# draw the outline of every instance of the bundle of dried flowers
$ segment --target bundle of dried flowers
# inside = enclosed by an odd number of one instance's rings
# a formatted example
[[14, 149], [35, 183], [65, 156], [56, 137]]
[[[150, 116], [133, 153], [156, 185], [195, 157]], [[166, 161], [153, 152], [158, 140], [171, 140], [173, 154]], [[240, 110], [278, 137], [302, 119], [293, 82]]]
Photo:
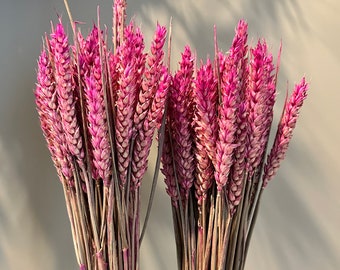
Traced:
[[216, 52], [213, 65], [209, 59], [198, 67], [194, 66], [195, 60], [188, 46], [184, 50], [178, 71], [174, 74], [172, 84], [170, 88], [162, 168], [168, 193], [171, 199], [176, 240], [179, 269], [243, 269], [250, 240], [262, 192], [268, 182], [275, 174], [287, 150], [297, 118], [308, 88], [304, 78], [295, 86], [291, 98], [286, 102], [270, 154], [266, 158], [266, 150], [273, 118], [273, 107], [275, 102], [277, 73], [279, 64], [275, 67], [272, 56], [264, 40], [259, 40], [255, 47], [249, 49], [247, 43], [247, 23], [241, 20], [236, 29], [236, 33], [230, 49], [226, 55], [220, 52], [215, 41]]
[[143, 36], [140, 29], [132, 23], [125, 24], [126, 1], [116, 1], [114, 5], [113, 52], [108, 48], [107, 33], [100, 29], [100, 21], [93, 27], [88, 36], [84, 37], [71, 19], [74, 41], [71, 46], [61, 21], [53, 27], [50, 36], [46, 36], [42, 51], [38, 63], [37, 85], [35, 90], [36, 104], [43, 132], [64, 191], [77, 259], [80, 269], [137, 269], [139, 261], [140, 231], [140, 185], [148, 165], [148, 158], [154, 133], [161, 126], [170, 80], [168, 69], [163, 62], [164, 55], [163, 48], [166, 37], [166, 27], [157, 25], [149, 53], [145, 53]]
[[[199, 269], [243, 269], [263, 190], [275, 174], [286, 153], [308, 86], [304, 78], [296, 85], [290, 98], [286, 101], [271, 151], [267, 157], [267, 146], [272, 123], [279, 63], [275, 66], [265, 41], [260, 39], [254, 47], [249, 48], [247, 42], [247, 24], [243, 20], [239, 22], [233, 42], [227, 55], [218, 50], [215, 33], [215, 58], [195, 67], [196, 61], [189, 46], [185, 47], [179, 69], [171, 76], [168, 66], [164, 64], [164, 46], [167, 32], [165, 27], [157, 25], [149, 53], [145, 53], [143, 34], [133, 23], [126, 24], [126, 0], [116, 0], [114, 4], [113, 29], [113, 51], [109, 49], [107, 31], [100, 30], [99, 11], [97, 25], [94, 25], [87, 37], [83, 37], [70, 15], [74, 44], [70, 45], [61, 21], [52, 28], [52, 33], [46, 37], [38, 63], [37, 84], [35, 92], [37, 108], [43, 132], [64, 191], [77, 260], [81, 269], [139, 269], [139, 250], [150, 211], [160, 161], [162, 157], [162, 171], [165, 176], [166, 189], [171, 199], [179, 268], [184, 270]], [[148, 158], [154, 133], [158, 130], [159, 145], [153, 187], [143, 229], [140, 234], [140, 186], [148, 165]]]

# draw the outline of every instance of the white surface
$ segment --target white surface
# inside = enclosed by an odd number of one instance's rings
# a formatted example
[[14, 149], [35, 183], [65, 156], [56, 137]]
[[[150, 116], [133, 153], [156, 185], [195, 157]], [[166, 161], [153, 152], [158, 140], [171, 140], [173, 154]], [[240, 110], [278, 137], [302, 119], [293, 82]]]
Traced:
[[[138, 1], [129, 0], [128, 5], [129, 16], [135, 13], [137, 22], [142, 25], [148, 45], [157, 19], [165, 25], [173, 16], [173, 67], [179, 59], [179, 54], [185, 44], [191, 44], [201, 58], [213, 52], [213, 25], [217, 24], [220, 48], [228, 49], [237, 20], [244, 17], [249, 23], [249, 37], [265, 37], [275, 54], [282, 38], [283, 50], [280, 75], [278, 110], [284, 99], [287, 79], [291, 87], [304, 74], [311, 83], [311, 89], [304, 107], [287, 157], [274, 181], [269, 184], [264, 196], [247, 263], [246, 269], [280, 270], [292, 269], [307, 270], [340, 270], [340, 224], [339, 201], [340, 175], [339, 157], [340, 149], [339, 134], [340, 37], [340, 2], [336, 0], [284, 0], [280, 1], [264, 0], [243, 0], [239, 1], [225, 0], [150, 0]], [[38, 270], [76, 269], [75, 261], [68, 222], [61, 189], [50, 161], [38, 123], [32, 92], [34, 87], [36, 62], [41, 46], [41, 37], [45, 31], [49, 32], [50, 20], [56, 21], [56, 14], [62, 14], [66, 23], [67, 17], [61, 0], [0, 0], [0, 257], [0, 269], [11, 270], [23, 269]], [[142, 250], [142, 269], [175, 269], [175, 248], [172, 236], [172, 224], [169, 203], [161, 184], [157, 193], [149, 228]], [[82, 29], [86, 29], [96, 17], [96, 4], [101, 5], [102, 21], [111, 27], [111, 1], [69, 0], [74, 18], [87, 23]]]

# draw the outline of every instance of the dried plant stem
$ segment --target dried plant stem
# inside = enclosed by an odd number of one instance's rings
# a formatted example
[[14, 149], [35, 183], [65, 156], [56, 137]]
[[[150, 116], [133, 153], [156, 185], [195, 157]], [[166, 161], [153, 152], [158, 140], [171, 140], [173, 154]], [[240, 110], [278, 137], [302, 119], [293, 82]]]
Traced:
[[136, 269], [140, 269], [140, 209], [141, 201], [140, 190], [139, 189], [138, 194], [137, 209], [138, 207], [136, 222], [136, 229], [134, 233], [135, 233], [136, 251]]
[[217, 255], [218, 250], [218, 246], [217, 248], [218, 242], [218, 233], [219, 229], [218, 227], [220, 210], [221, 198], [221, 190], [217, 191], [217, 192], [215, 204], [215, 212], [214, 221], [213, 232], [212, 243], [211, 256], [211, 260], [210, 269], [216, 269], [217, 267], [217, 259], [218, 253]]
[[151, 211], [153, 201], [156, 189], [160, 166], [163, 149], [165, 132], [165, 126], [167, 114], [167, 107], [165, 104], [165, 108], [164, 113], [162, 119], [161, 125], [158, 136], [159, 143], [158, 145], [158, 149], [155, 168], [153, 177], [151, 190], [150, 192], [148, 204], [146, 214], [143, 225], [141, 235], [139, 240], [139, 244], [141, 245], [146, 229], [149, 219]]
[[123, 248], [125, 247], [122, 248], [123, 256], [123, 268], [124, 270], [128, 270], [129, 269], [129, 265], [130, 261], [129, 254], [128, 255], [129, 250], [128, 247]]
[[[139, 236], [137, 231], [136, 233], [136, 227], [138, 211], [138, 197], [139, 189], [137, 188], [131, 195], [133, 203], [132, 208], [132, 213], [133, 211], [132, 218], [132, 226], [131, 233], [132, 237], [131, 242], [131, 257], [132, 263], [131, 261], [132, 269], [135, 269], [136, 265], [136, 249], [138, 248], [139, 244]], [[138, 235], [138, 239], [136, 239], [136, 234]]]
[[108, 257], [109, 269], [118, 269], [118, 258], [116, 255], [117, 250], [116, 249], [115, 232], [115, 228], [113, 223], [114, 207], [114, 203], [113, 192], [112, 185], [113, 187], [113, 183], [111, 180], [111, 184], [109, 188], [107, 187], [104, 188], [104, 196], [109, 198], [107, 198], [107, 200], [108, 206], [106, 219], [107, 221], [107, 235], [108, 253]]
[[176, 207], [172, 206], [171, 211], [172, 209], [173, 224], [174, 232], [175, 236], [177, 260], [177, 268], [180, 269], [181, 269], [182, 261], [182, 247], [181, 242], [182, 244], [181, 237], [181, 231], [179, 230], [180, 226], [178, 218], [178, 210]]
[[232, 270], [233, 270], [234, 261], [237, 244], [238, 239], [237, 239], [241, 217], [243, 200], [242, 200], [236, 212], [233, 216], [231, 227], [230, 237], [229, 242], [228, 251], [227, 262], [227, 268], [225, 269]]
[[244, 198], [241, 207], [241, 215], [240, 222], [238, 226], [239, 228], [237, 236], [237, 243], [235, 252], [234, 265], [234, 269], [239, 269], [241, 261], [243, 257], [245, 238], [246, 237], [247, 223], [248, 222], [247, 217], [249, 205], [247, 202], [249, 198], [251, 187], [251, 182], [247, 181], [245, 188], [244, 194], [242, 197]]
[[204, 260], [205, 242], [206, 238], [205, 233], [206, 228], [205, 227], [205, 217], [206, 219], [205, 212], [206, 198], [203, 198], [201, 207], [200, 205], [198, 211], [198, 215], [197, 234], [197, 245], [196, 243], [197, 249], [196, 268], [196, 269], [200, 270], [203, 268], [204, 264]]
[[220, 262], [223, 258], [221, 252], [224, 248], [223, 247], [224, 241], [224, 236], [227, 232], [227, 230], [225, 226], [226, 223], [224, 222], [227, 220], [227, 216], [226, 213], [229, 213], [228, 207], [226, 204], [224, 190], [222, 190], [221, 194], [221, 198], [219, 214], [219, 237], [218, 254], [217, 269], [220, 264], [222, 264]]
[[80, 251], [78, 246], [79, 244], [78, 237], [76, 233], [75, 222], [72, 205], [70, 191], [66, 183], [66, 179], [63, 179], [62, 183], [63, 191], [65, 199], [68, 216], [71, 224], [71, 230], [74, 247], [78, 264], [80, 265], [83, 264], [83, 260], [84, 260], [83, 256], [81, 256]]
[[203, 232], [202, 230], [202, 226], [198, 225], [197, 232], [197, 244], [196, 242], [197, 252], [196, 258], [195, 269], [196, 269], [200, 270], [202, 266], [203, 259], [202, 258], [203, 250], [202, 245], [203, 247], [202, 236]]
[[248, 215], [247, 220], [248, 218], [248, 223], [250, 226], [250, 221], [255, 217], [256, 213], [255, 209], [256, 209], [261, 191], [262, 190], [260, 181], [256, 183], [251, 187], [251, 189], [250, 194], [248, 202], [249, 206], [248, 205], [249, 210], [248, 211]]
[[196, 240], [197, 242], [196, 232], [195, 215], [194, 210], [193, 197], [194, 197], [190, 192], [189, 209], [189, 230], [190, 230], [189, 234], [190, 246], [189, 252], [190, 258], [190, 269], [196, 269], [197, 251]]
[[[250, 220], [249, 221], [249, 228], [247, 228], [247, 235], [245, 245], [244, 254], [244, 258], [246, 258], [248, 251], [250, 243], [251, 238], [253, 233], [254, 227], [256, 223], [257, 218], [260, 204], [261, 200], [262, 193], [263, 189], [261, 188], [257, 197], [257, 200], [256, 200], [254, 212]], [[244, 259], [241, 269], [244, 269], [245, 264], [245, 260]]]
[[[97, 254], [99, 259], [102, 261], [100, 244], [98, 232], [98, 219], [96, 215], [94, 197], [94, 190], [92, 181], [90, 181], [86, 171], [85, 168], [81, 168], [83, 176], [84, 176], [86, 189], [87, 193], [87, 198], [89, 210], [91, 227], [92, 227], [92, 231]], [[99, 265], [99, 270], [104, 270], [104, 268], [102, 262], [100, 262]]]
[[[106, 191], [107, 193], [107, 188], [103, 186], [102, 195], [102, 201], [103, 199], [102, 205], [103, 205], [101, 213], [101, 218], [100, 233], [100, 237], [101, 249], [103, 254], [107, 254], [107, 247], [105, 244], [107, 241], [107, 233], [106, 235], [107, 229], [107, 213], [108, 207], [107, 196]], [[104, 261], [107, 261], [108, 258], [104, 258]]]
[[87, 226], [88, 222], [86, 212], [84, 208], [86, 204], [85, 203], [84, 197], [82, 192], [81, 181], [77, 162], [73, 159], [73, 165], [75, 169], [74, 176], [76, 193], [75, 191], [76, 199], [76, 207], [77, 219], [79, 222], [79, 227], [80, 225], [79, 232], [81, 233], [82, 241], [83, 245], [84, 243], [85, 250], [88, 263], [92, 260], [89, 257], [90, 253], [88, 245], [86, 244], [90, 233]]
[[86, 247], [84, 241], [84, 236], [82, 232], [81, 226], [79, 223], [79, 212], [77, 208], [77, 205], [76, 200], [74, 194], [71, 194], [70, 199], [71, 204], [71, 208], [73, 212], [75, 229], [75, 233], [77, 241], [77, 248], [79, 257], [81, 262], [80, 265], [84, 265], [86, 262], [86, 265], [91, 265], [91, 261], [88, 258], [87, 252], [85, 251]]
[[121, 197], [122, 198], [118, 203], [120, 204], [121, 214], [121, 220], [120, 224], [122, 225], [121, 230], [119, 230], [121, 239], [122, 239], [122, 248], [121, 246], [123, 257], [123, 262], [124, 270], [126, 270], [126, 266], [127, 268], [129, 264], [129, 257], [128, 255], [130, 243], [130, 238], [128, 224], [128, 215], [126, 207], [125, 200], [124, 196], [125, 192], [124, 188], [122, 188]]
[[225, 229], [226, 227], [225, 233], [223, 237], [223, 240], [222, 247], [219, 252], [219, 260], [220, 258], [217, 270], [223, 270], [225, 269], [227, 250], [228, 246], [228, 242], [230, 234], [230, 225], [231, 217], [229, 212], [227, 213], [227, 217], [225, 220]]
[[[178, 179], [175, 162], [173, 162], [174, 177], [175, 179], [176, 186], [177, 192], [179, 195], [178, 205], [179, 215], [179, 226], [181, 234], [181, 238], [182, 240], [181, 242], [183, 246], [182, 254], [182, 267], [181, 265], [182, 270], [187, 270], [188, 268], [188, 249], [187, 236], [187, 232], [186, 227], [187, 229], [187, 225], [185, 222], [187, 214], [186, 207], [186, 203], [182, 201], [185, 199], [180, 196], [180, 193], [181, 195]], [[174, 150], [172, 142], [170, 138], [170, 146], [172, 158], [174, 161]], [[169, 137], [171, 138], [171, 135]]]
[[211, 252], [212, 241], [213, 235], [214, 223], [215, 209], [214, 194], [212, 194], [210, 199], [210, 203], [208, 227], [208, 231], [206, 241], [204, 259], [204, 270], [208, 270], [209, 269], [209, 265]]
[[201, 261], [200, 266], [201, 264], [201, 270], [205, 269], [204, 268], [205, 262], [205, 255], [207, 236], [207, 213], [206, 209], [207, 205], [207, 200], [205, 197], [202, 202], [201, 223], [202, 224], [201, 226], [202, 238], [200, 242], [201, 243], [199, 253], [201, 257]]

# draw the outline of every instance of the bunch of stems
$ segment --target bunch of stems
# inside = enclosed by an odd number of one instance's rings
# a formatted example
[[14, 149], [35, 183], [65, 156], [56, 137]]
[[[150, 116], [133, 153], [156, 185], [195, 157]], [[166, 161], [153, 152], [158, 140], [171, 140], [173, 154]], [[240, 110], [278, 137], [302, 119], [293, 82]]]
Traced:
[[189, 270], [223, 269], [234, 270], [244, 269], [246, 257], [263, 190], [275, 174], [287, 150], [297, 118], [308, 88], [304, 78], [296, 85], [290, 98], [287, 98], [271, 151], [267, 157], [267, 146], [273, 118], [273, 107], [275, 102], [277, 78], [281, 48], [276, 66], [265, 41], [260, 39], [255, 46], [250, 48], [247, 42], [247, 22], [239, 21], [232, 44], [227, 54], [222, 53], [217, 46], [215, 30], [215, 59], [202, 62], [196, 67], [196, 60], [188, 46], [184, 50], [178, 71], [175, 72], [170, 89], [165, 132], [164, 150], [162, 156], [162, 171], [165, 177], [166, 189], [171, 199], [178, 260], [178, 269]]
[[[157, 25], [149, 53], [145, 53], [143, 36], [140, 29], [132, 23], [126, 24], [126, 1], [115, 1], [113, 8], [113, 50], [109, 48], [107, 29], [101, 29], [98, 10], [98, 21], [85, 38], [70, 16], [73, 34], [73, 45], [70, 44], [61, 21], [52, 27], [51, 35], [45, 37], [41, 54], [38, 62], [37, 81], [35, 95], [41, 126], [64, 192], [77, 260], [80, 269], [115, 269], [126, 270], [139, 268], [139, 250], [142, 237], [140, 231], [140, 186], [148, 165], [148, 158], [155, 130], [160, 132], [170, 80], [167, 66], [163, 63], [164, 57], [163, 48], [167, 32], [164, 26]], [[158, 171], [156, 167], [155, 180]]]

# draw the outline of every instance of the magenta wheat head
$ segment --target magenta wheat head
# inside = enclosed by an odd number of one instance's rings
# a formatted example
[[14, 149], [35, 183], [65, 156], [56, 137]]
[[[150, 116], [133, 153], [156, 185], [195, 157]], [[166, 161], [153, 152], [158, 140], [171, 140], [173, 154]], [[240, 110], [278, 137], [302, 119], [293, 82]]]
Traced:
[[228, 186], [227, 193], [228, 199], [230, 203], [230, 208], [232, 214], [237, 206], [238, 206], [241, 200], [242, 190], [244, 182], [245, 170], [246, 168], [245, 163], [245, 159], [247, 152], [247, 133], [248, 129], [247, 120], [247, 113], [245, 104], [243, 101], [238, 108], [237, 113], [237, 130], [235, 134], [235, 138], [237, 143], [237, 146], [234, 152], [234, 162], [232, 166], [231, 173], [230, 182]]
[[154, 133], [151, 130], [155, 128], [158, 129], [160, 128], [165, 108], [165, 104], [167, 100], [167, 97], [171, 79], [168, 69], [163, 65], [159, 69], [160, 76], [157, 89], [153, 99], [149, 110], [145, 120], [143, 124], [143, 130], [148, 136], [152, 136], [151, 133]]
[[157, 89], [146, 117], [143, 123], [142, 129], [140, 129], [136, 137], [132, 165], [132, 180], [136, 188], [140, 185], [142, 178], [145, 173], [147, 169], [148, 163], [148, 158], [150, 151], [155, 130], [160, 128], [161, 123], [164, 112], [166, 99], [167, 97], [170, 81], [170, 77], [167, 69], [164, 65], [161, 69], [161, 76], [157, 84], [158, 89]]
[[85, 79], [84, 77], [89, 75], [90, 69], [94, 66], [95, 58], [99, 56], [99, 50], [98, 33], [98, 29], [94, 24], [93, 27], [88, 36], [87, 36], [85, 40], [79, 31], [78, 34], [78, 40], [80, 48], [79, 52], [80, 68], [81, 76]]
[[238, 25], [235, 31], [235, 35], [228, 55], [225, 57], [219, 54], [220, 64], [219, 75], [221, 82], [221, 98], [218, 111], [219, 118], [218, 121], [218, 137], [216, 145], [215, 177], [219, 191], [227, 184], [233, 160], [233, 152], [237, 145], [235, 136], [238, 126], [237, 120], [238, 120], [237, 112], [245, 91], [244, 87], [246, 82], [245, 77], [247, 73], [246, 67], [247, 41], [247, 23], [241, 20]]
[[170, 197], [172, 205], [176, 208], [178, 207], [179, 193], [177, 187], [176, 173], [175, 172], [173, 154], [172, 142], [173, 140], [172, 135], [169, 129], [169, 125], [166, 126], [164, 141], [164, 145], [162, 155], [162, 165], [161, 170], [165, 178], [164, 180], [166, 187], [166, 191]]
[[260, 164], [262, 155], [267, 141], [262, 139], [267, 136], [270, 128], [272, 116], [272, 109], [275, 99], [275, 86], [272, 79], [273, 75], [274, 67], [272, 63], [272, 55], [268, 52], [267, 45], [264, 40], [263, 42], [259, 41], [255, 48], [251, 49], [251, 58], [249, 66], [249, 76], [246, 96], [247, 100], [248, 120], [248, 125], [249, 129], [248, 138], [247, 168], [250, 174], [253, 174], [255, 168]]
[[127, 169], [131, 160], [130, 153], [130, 143], [133, 133], [133, 119], [138, 91], [140, 86], [139, 84], [141, 77], [140, 69], [143, 64], [145, 58], [142, 51], [144, 47], [143, 40], [140, 31], [135, 29], [132, 23], [126, 27], [124, 33], [124, 42], [118, 49], [117, 47], [119, 60], [118, 65], [119, 76], [117, 97], [116, 104], [116, 145], [118, 160], [118, 167], [121, 183], [124, 186], [127, 180]]
[[178, 172], [178, 182], [181, 188], [183, 199], [188, 199], [189, 192], [194, 180], [194, 169], [195, 171], [194, 158], [193, 139], [192, 118], [193, 114], [192, 107], [193, 68], [193, 58], [189, 47], [187, 46], [182, 54], [182, 59], [180, 63], [180, 68], [176, 73], [173, 80], [173, 85], [170, 90], [169, 112], [171, 121], [171, 130], [173, 133], [173, 144], [175, 165]]
[[235, 30], [235, 36], [232, 43], [231, 47], [229, 50], [230, 60], [228, 65], [233, 65], [237, 69], [238, 81], [237, 87], [241, 92], [241, 98], [245, 89], [241, 89], [243, 88], [246, 82], [246, 71], [247, 58], [248, 48], [247, 44], [248, 34], [248, 24], [244, 20], [240, 20]]
[[226, 67], [221, 75], [221, 102], [218, 109], [218, 136], [216, 144], [216, 160], [214, 165], [215, 167], [215, 178], [217, 185], [219, 191], [227, 184], [231, 166], [233, 161], [233, 152], [236, 146], [235, 141], [235, 133], [237, 129], [236, 116], [236, 112], [239, 105], [239, 97], [238, 99], [239, 92], [237, 86], [238, 85], [237, 70], [236, 66], [231, 63], [234, 61], [232, 55], [229, 55], [225, 62]]
[[113, 13], [113, 42], [116, 48], [122, 44], [124, 39], [124, 32], [123, 34], [126, 17], [126, 1], [124, 0], [116, 0], [115, 2], [114, 0]]
[[275, 139], [274, 144], [267, 159], [264, 169], [263, 184], [262, 183], [263, 188], [266, 187], [267, 183], [271, 180], [276, 173], [280, 165], [280, 162], [284, 159], [290, 140], [291, 140], [293, 131], [296, 125], [297, 119], [299, 115], [299, 111], [303, 104], [303, 102], [307, 95], [308, 85], [304, 77], [299, 84], [296, 84], [293, 92], [290, 98], [285, 105], [283, 114], [280, 121]]
[[163, 72], [162, 71], [163, 59], [164, 55], [163, 48], [165, 42], [166, 32], [165, 27], [157, 25], [156, 31], [151, 45], [150, 52], [146, 59], [147, 67], [144, 73], [144, 77], [141, 83], [141, 88], [139, 93], [134, 117], [134, 121], [135, 129], [140, 130], [142, 127], [143, 123], [150, 108], [152, 100], [157, 90], [158, 85]]
[[58, 96], [58, 101], [63, 129], [65, 133], [67, 147], [73, 156], [74, 155], [81, 166], [84, 164], [84, 153], [83, 144], [78, 121], [76, 113], [75, 98], [74, 94], [75, 86], [73, 78], [73, 69], [70, 56], [70, 50], [66, 34], [62, 25], [60, 21], [56, 27], [55, 31], [51, 35], [51, 45], [52, 53], [54, 57], [55, 71], [56, 88]]
[[216, 143], [217, 135], [217, 99], [218, 95], [217, 90], [217, 80], [214, 75], [212, 65], [209, 59], [206, 64], [201, 66], [197, 72], [194, 87], [194, 120], [195, 142], [195, 154], [197, 162], [196, 167], [196, 179], [195, 184], [198, 203], [201, 204], [202, 200], [206, 198], [206, 195], [213, 182], [214, 177], [213, 172], [213, 160], [215, 160]]
[[100, 178], [104, 181], [105, 185], [109, 183], [111, 172], [111, 149], [108, 134], [108, 130], [103, 93], [101, 85], [97, 81], [92, 73], [86, 80], [86, 87], [85, 89], [87, 102], [89, 127], [88, 127], [90, 138], [92, 149], [91, 147], [93, 158], [93, 168], [92, 174], [94, 179], [98, 180]]
[[57, 95], [55, 87], [55, 83], [52, 64], [50, 58], [45, 49], [43, 49], [38, 62], [37, 84], [35, 92], [36, 104], [42, 129], [45, 137], [55, 166], [59, 175], [61, 181], [64, 178], [69, 181], [72, 177], [72, 168], [69, 162], [69, 154], [66, 148], [64, 133], [61, 124], [61, 118], [57, 109], [58, 108]]
[[244, 171], [245, 155], [246, 151], [245, 146], [248, 128], [246, 120], [247, 112], [245, 106], [245, 99], [246, 86], [248, 82], [247, 78], [248, 72], [248, 48], [247, 44], [248, 32], [247, 34], [248, 26], [244, 20], [240, 20], [235, 30], [235, 35], [228, 56], [224, 58], [225, 67], [221, 70], [222, 78], [222, 83], [226, 83], [235, 88], [234, 93], [236, 101], [235, 118], [233, 125], [237, 129], [234, 133], [234, 142], [235, 148], [233, 154], [232, 161], [233, 163], [229, 169], [231, 173], [228, 172], [229, 176], [229, 182], [226, 190], [230, 205], [230, 210], [237, 206], [240, 200], [242, 188]]

